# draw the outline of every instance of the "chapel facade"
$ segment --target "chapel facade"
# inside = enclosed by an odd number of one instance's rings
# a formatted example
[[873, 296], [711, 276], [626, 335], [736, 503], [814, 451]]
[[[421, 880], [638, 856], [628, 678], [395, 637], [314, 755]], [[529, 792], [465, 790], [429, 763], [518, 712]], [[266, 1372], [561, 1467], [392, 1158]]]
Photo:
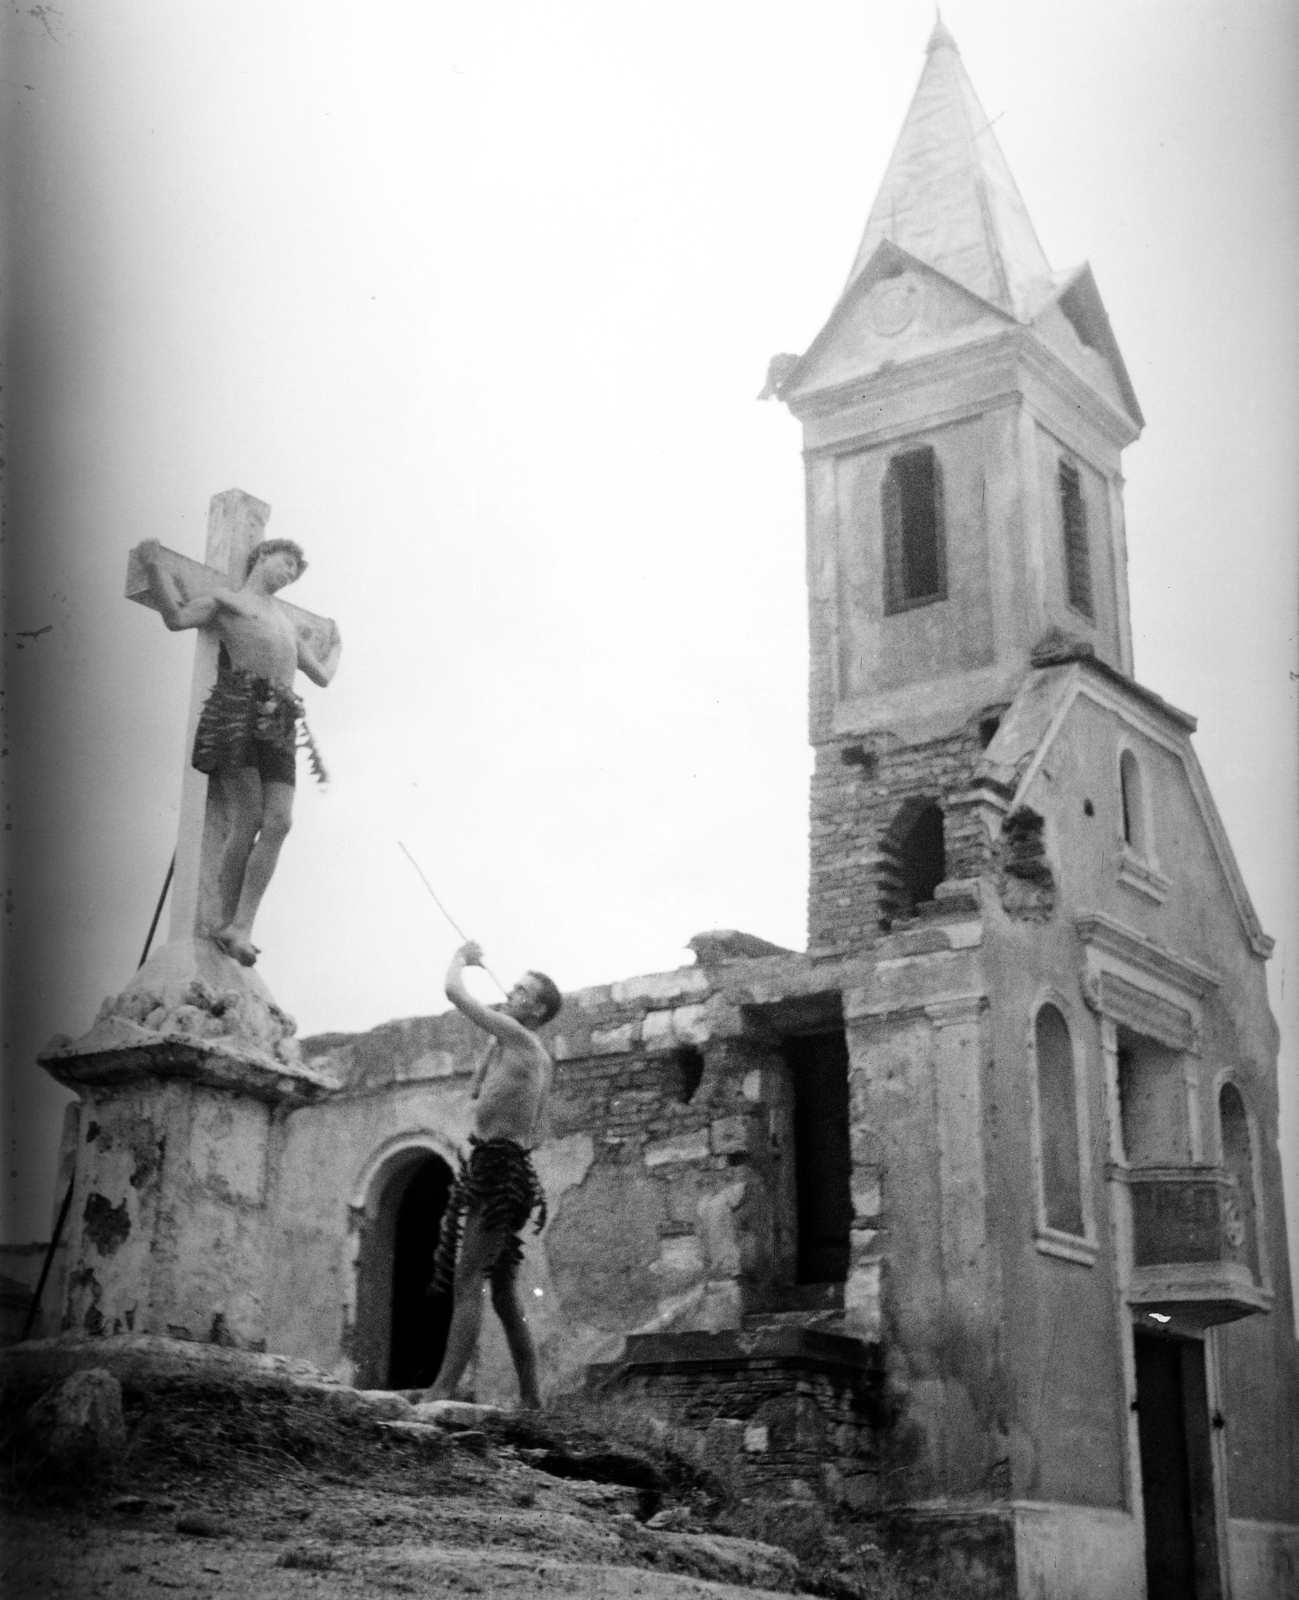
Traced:
[[[524, 1282], [551, 1391], [587, 1385], [645, 1400], [766, 1494], [828, 1499], [867, 1520], [935, 1575], [1026, 1597], [1267, 1596], [1299, 1573], [1299, 1376], [1277, 1137], [1277, 1040], [1263, 970], [1272, 945], [1260, 927], [1192, 748], [1193, 721], [1133, 677], [1120, 457], [1144, 421], [1090, 269], [1052, 270], [950, 37], [941, 22], [842, 296], [806, 353], [774, 360], [767, 387], [802, 424], [806, 478], [812, 780], [808, 950], [795, 953], [728, 930], [696, 936], [692, 966], [573, 993], [547, 1033], [558, 1068], [549, 1136], [536, 1153], [551, 1220], [527, 1248]], [[214, 1045], [158, 1048], [123, 1032], [51, 1051], [46, 1065], [82, 1093], [64, 1327], [94, 1334], [138, 1330], [259, 1347], [304, 1358], [367, 1389], [430, 1382], [446, 1327], [423, 1293], [438, 1220], [470, 1122], [474, 1032], [456, 1012], [312, 1039], [259, 1070], [214, 1063]], [[504, 1344], [489, 1331], [472, 1385], [479, 1400], [509, 1399], [514, 1385]]]

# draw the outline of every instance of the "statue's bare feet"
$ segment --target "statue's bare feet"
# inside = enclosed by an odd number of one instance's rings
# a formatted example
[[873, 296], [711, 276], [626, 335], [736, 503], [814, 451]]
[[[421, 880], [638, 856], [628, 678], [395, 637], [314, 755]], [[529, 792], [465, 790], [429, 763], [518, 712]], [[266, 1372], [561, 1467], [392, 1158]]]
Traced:
[[221, 950], [244, 966], [250, 967], [255, 964], [259, 951], [240, 930], [231, 925], [212, 933], [211, 940]]

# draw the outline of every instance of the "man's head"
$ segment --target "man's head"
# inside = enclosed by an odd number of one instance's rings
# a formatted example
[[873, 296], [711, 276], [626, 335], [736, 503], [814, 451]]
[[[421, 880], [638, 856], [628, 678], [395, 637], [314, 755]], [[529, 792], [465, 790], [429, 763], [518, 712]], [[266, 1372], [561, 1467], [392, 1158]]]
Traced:
[[526, 1026], [540, 1027], [553, 1018], [561, 1008], [563, 1001], [562, 994], [551, 978], [539, 972], [529, 971], [511, 989], [507, 1004], [508, 1012]]
[[276, 538], [261, 542], [253, 550], [249, 566], [249, 576], [258, 567], [270, 562], [270, 566], [266, 568], [268, 578], [273, 574], [276, 581], [267, 585], [273, 589], [277, 589], [296, 580], [306, 568], [307, 564], [302, 548], [292, 539]]

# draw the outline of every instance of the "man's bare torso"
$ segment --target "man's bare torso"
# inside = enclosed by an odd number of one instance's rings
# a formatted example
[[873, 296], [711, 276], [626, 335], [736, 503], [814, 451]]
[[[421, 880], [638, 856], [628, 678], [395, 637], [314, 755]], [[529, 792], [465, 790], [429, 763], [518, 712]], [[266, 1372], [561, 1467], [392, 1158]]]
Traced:
[[536, 1143], [538, 1118], [548, 1087], [550, 1061], [540, 1043], [529, 1050], [522, 1046], [507, 1045], [498, 1040], [492, 1042], [484, 1080], [475, 1104], [475, 1131], [480, 1139], [506, 1137], [529, 1149]]
[[292, 688], [298, 660], [297, 634], [290, 619], [272, 597], [241, 590], [219, 596], [219, 609], [212, 625], [226, 648], [232, 667], [286, 688]]

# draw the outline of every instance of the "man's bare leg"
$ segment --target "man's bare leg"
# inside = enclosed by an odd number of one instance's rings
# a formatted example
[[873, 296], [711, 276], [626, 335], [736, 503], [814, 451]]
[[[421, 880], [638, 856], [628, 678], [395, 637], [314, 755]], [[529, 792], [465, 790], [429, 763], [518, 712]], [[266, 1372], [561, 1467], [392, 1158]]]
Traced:
[[248, 862], [253, 851], [262, 822], [263, 788], [259, 773], [251, 766], [219, 774], [228, 817], [228, 829], [218, 870], [222, 922], [220, 928], [212, 931], [213, 942], [235, 958], [240, 960], [230, 926], [236, 915]]
[[257, 778], [261, 796], [260, 826], [244, 867], [235, 911], [217, 937], [217, 942], [245, 965], [253, 965], [257, 952], [251, 941], [252, 925], [277, 863], [281, 846], [291, 827], [294, 790], [293, 785], [277, 782], [263, 783]]
[[494, 1269], [490, 1279], [492, 1304], [502, 1324], [519, 1383], [522, 1408], [529, 1410], [540, 1410], [541, 1403], [537, 1382], [537, 1360], [535, 1347], [518, 1294], [517, 1270], [512, 1263]]
[[465, 1217], [457, 1259], [453, 1290], [454, 1304], [444, 1357], [435, 1382], [427, 1397], [431, 1400], [452, 1400], [459, 1382], [474, 1355], [481, 1327], [483, 1282], [498, 1256], [507, 1235], [505, 1230], [484, 1228], [481, 1217], [472, 1213]]

